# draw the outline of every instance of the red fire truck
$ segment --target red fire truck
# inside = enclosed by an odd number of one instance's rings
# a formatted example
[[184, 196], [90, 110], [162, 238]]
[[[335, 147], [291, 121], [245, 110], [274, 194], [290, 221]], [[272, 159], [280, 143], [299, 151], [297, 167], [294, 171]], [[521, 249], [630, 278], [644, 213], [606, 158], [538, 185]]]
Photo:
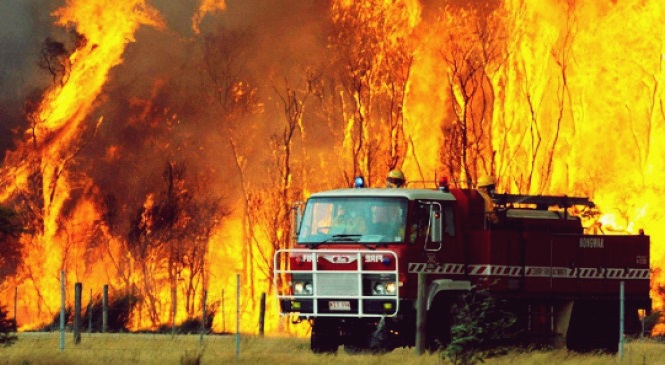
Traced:
[[302, 209], [298, 209], [294, 248], [275, 252], [275, 284], [282, 314], [296, 320], [308, 320], [312, 323], [311, 348], [314, 352], [335, 352], [341, 344], [346, 351], [355, 352], [379, 348], [385, 350], [416, 344], [416, 302], [418, 274], [426, 279], [426, 341], [429, 349], [450, 340], [450, 329], [454, 319], [451, 309], [469, 289], [491, 282], [487, 289], [517, 318], [510, 332], [530, 342], [541, 342], [580, 351], [599, 349], [616, 351], [620, 336], [620, 285], [624, 286], [625, 334], [639, 333], [642, 328], [638, 312], [650, 311], [649, 237], [645, 235], [585, 235], [581, 219], [571, 212], [594, 206], [588, 198], [493, 194], [493, 220], [487, 217], [486, 200], [477, 189], [450, 189], [443, 183], [434, 189], [386, 188], [359, 188], [332, 190], [312, 194]]

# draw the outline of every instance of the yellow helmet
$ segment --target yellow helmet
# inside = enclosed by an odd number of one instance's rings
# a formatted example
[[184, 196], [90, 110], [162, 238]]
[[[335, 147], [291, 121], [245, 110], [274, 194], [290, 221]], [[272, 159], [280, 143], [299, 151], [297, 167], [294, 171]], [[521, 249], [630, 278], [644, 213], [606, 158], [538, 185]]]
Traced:
[[404, 185], [405, 181], [404, 175], [402, 171], [399, 169], [393, 169], [388, 173], [387, 180], [387, 187], [401, 187]]
[[477, 183], [477, 187], [484, 187], [492, 185], [495, 185], [495, 181], [492, 177], [485, 175], [483, 175], [479, 177]]

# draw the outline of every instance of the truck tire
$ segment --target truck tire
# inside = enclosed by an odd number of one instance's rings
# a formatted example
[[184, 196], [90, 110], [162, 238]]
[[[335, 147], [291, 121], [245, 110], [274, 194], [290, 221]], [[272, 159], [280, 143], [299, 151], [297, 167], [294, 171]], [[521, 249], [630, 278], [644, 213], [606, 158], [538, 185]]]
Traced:
[[451, 332], [452, 318], [451, 309], [452, 305], [451, 300], [447, 300], [441, 296], [437, 296], [432, 303], [430, 309], [427, 313], [426, 328], [426, 347], [429, 352], [434, 352], [441, 348], [445, 348], [451, 341]]
[[369, 352], [371, 332], [363, 322], [354, 322], [352, 326], [348, 326], [345, 328], [343, 342], [345, 352], [352, 355]]
[[338, 323], [334, 320], [327, 318], [317, 318], [313, 320], [310, 346], [313, 353], [336, 353], [339, 346], [340, 336]]
[[576, 300], [574, 304], [566, 339], [566, 345], [569, 350], [580, 352], [603, 351], [601, 352], [616, 353], [618, 350], [619, 335], [618, 312], [619, 305], [617, 300]]

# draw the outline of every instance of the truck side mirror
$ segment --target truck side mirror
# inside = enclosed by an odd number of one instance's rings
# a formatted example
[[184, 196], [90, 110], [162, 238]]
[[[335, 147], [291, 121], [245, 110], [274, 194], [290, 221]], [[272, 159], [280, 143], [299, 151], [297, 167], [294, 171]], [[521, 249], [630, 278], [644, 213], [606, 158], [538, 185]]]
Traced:
[[434, 205], [430, 205], [430, 218], [431, 236], [432, 242], [438, 243], [442, 242], [442, 215], [441, 206]]
[[300, 232], [300, 227], [302, 219], [302, 210], [303, 202], [299, 201], [294, 203], [291, 209], [291, 238], [296, 239]]

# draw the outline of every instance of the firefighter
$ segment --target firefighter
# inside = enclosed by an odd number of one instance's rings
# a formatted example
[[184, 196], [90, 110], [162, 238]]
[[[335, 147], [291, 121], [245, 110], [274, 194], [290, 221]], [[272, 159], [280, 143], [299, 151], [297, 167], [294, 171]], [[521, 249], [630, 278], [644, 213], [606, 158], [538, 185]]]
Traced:
[[359, 214], [358, 207], [352, 205], [347, 207], [341, 205], [338, 210], [338, 215], [334, 218], [332, 223], [331, 234], [367, 234], [367, 228], [364, 217]]
[[498, 217], [495, 212], [493, 199], [495, 191], [495, 180], [489, 176], [483, 175], [478, 179], [477, 183], [477, 187], [478, 191], [484, 199], [485, 203], [485, 214], [488, 220], [493, 223], [498, 223]]
[[401, 241], [404, 235], [405, 227], [402, 209], [397, 203], [389, 203], [383, 202], [372, 207], [373, 217], [370, 231], [376, 234], [384, 235], [392, 240]]
[[387, 188], [400, 188], [404, 186], [405, 182], [405, 178], [403, 172], [399, 169], [393, 169], [388, 173], [387, 180]]

